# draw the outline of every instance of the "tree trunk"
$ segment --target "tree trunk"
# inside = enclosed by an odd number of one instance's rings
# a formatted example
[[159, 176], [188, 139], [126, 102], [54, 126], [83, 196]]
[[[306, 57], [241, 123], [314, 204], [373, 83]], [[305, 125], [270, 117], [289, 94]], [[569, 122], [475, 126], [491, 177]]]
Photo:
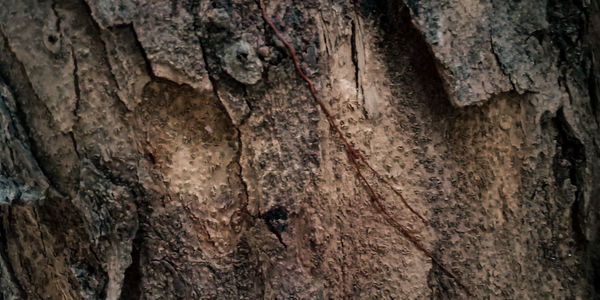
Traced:
[[[600, 9], [598, 1], [567, 0], [491, 1], [469, 0], [385, 1], [266, 0], [266, 14], [298, 54], [299, 66], [314, 83], [318, 95], [356, 151], [349, 151], [297, 72], [289, 51], [262, 17], [258, 0], [0, 0], [0, 299], [328, 299], [567, 298], [590, 299], [600, 296]], [[409, 210], [393, 190], [399, 191], [424, 221]]]

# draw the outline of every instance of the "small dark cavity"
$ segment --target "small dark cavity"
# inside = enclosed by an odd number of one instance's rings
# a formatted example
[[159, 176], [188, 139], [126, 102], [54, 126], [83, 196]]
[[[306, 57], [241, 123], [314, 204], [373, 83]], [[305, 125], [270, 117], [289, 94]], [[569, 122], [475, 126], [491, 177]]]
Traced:
[[156, 164], [156, 161], [154, 155], [151, 153], [147, 153], [144, 155], [147, 160], [153, 164]]
[[58, 40], [58, 38], [54, 35], [49, 35], [48, 37], [48, 41], [53, 44], [57, 42]]
[[263, 218], [268, 226], [279, 232], [283, 232], [287, 226], [288, 214], [284, 207], [277, 206], [272, 208], [263, 215]]
[[288, 247], [284, 242], [281, 236], [281, 232], [283, 232], [287, 227], [288, 223], [287, 221], [288, 217], [288, 213], [286, 209], [279, 206], [273, 207], [262, 216], [269, 230], [274, 234], [275, 234], [280, 243], [286, 248]]

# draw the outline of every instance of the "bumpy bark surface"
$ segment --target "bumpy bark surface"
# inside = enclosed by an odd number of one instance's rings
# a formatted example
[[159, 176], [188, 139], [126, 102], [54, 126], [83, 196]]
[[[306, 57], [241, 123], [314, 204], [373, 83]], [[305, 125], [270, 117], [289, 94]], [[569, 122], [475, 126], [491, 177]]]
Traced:
[[[282, 43], [265, 24], [255, 0], [0, 0], [0, 299], [439, 299], [468, 297], [461, 288], [389, 224], [372, 203], [349, 162], [345, 150], [297, 74]], [[409, 203], [429, 221], [425, 224], [407, 210], [393, 192], [369, 175], [388, 209], [473, 291], [477, 298], [592, 298], [600, 296], [600, 7], [597, 1], [574, 0], [496, 1], [381, 1], [266, 0], [267, 13], [300, 55], [301, 63], [350, 139], [380, 173], [404, 194]]]

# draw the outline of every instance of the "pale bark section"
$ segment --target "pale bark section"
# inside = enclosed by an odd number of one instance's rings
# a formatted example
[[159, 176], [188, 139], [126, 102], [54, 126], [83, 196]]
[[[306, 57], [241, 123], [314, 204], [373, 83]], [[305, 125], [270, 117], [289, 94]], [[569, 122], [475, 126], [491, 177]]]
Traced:
[[[465, 298], [465, 292], [383, 218], [356, 177], [345, 150], [297, 74], [283, 45], [266, 26], [255, 1], [79, 0], [60, 1], [0, 0], [0, 299], [380, 299]], [[407, 1], [407, 7], [395, 1], [271, 1], [266, 1], [268, 14], [300, 55], [301, 63], [349, 139], [430, 223], [425, 225], [370, 173], [367, 177], [381, 194], [388, 209], [473, 291], [477, 298], [591, 298], [598, 296], [600, 165], [598, 51], [600, 28], [598, 4], [582, 1], [526, 0], [518, 6], [500, 1]]]

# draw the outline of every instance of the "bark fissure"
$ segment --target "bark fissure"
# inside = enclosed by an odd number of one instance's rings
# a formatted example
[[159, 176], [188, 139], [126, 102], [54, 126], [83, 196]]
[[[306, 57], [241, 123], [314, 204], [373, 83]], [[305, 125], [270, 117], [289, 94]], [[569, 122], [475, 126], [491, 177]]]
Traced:
[[77, 145], [77, 141], [74, 132], [70, 132], [69, 134], [70, 140], [71, 138], [73, 148], [78, 158], [78, 159], [82, 159], [82, 157], [78, 149]]
[[[73, 112], [73, 114], [76, 118], [78, 121], [80, 117], [78, 113], [79, 113], [80, 106], [81, 102], [81, 94], [79, 77], [78, 70], [78, 66], [77, 59], [73, 45], [71, 45], [71, 54], [73, 62], [73, 72], [72, 72], [74, 88], [76, 100]], [[76, 124], [78, 123], [77, 121]]]
[[248, 183], [244, 175], [244, 170], [241, 162], [242, 158], [243, 148], [244, 146], [242, 142], [241, 131], [236, 128], [238, 137], [238, 148], [239, 146], [238, 152], [236, 156], [236, 162], [239, 168], [239, 172], [238, 176], [242, 185], [242, 191], [244, 195], [244, 202], [241, 208], [242, 212], [255, 219], [258, 217], [251, 214], [248, 208], [249, 203], [249, 199]]
[[140, 224], [133, 240], [132, 250], [131, 255], [132, 263], [125, 271], [122, 287], [120, 295], [120, 299], [127, 300], [132, 299], [141, 299], [143, 294], [142, 285], [143, 276], [142, 261], [142, 250], [144, 246], [144, 235], [142, 227], [145, 224]]
[[56, 18], [55, 27], [56, 30], [59, 35], [62, 35], [61, 28], [61, 23], [63, 19], [62, 18], [58, 13], [56, 9], [57, 2], [55, 1], [57, 0], [53, 0], [51, 6], [52, 11]]
[[359, 98], [360, 94], [360, 87], [361, 89], [360, 79], [359, 75], [360, 71], [358, 59], [358, 52], [357, 48], [358, 46], [357, 29], [358, 23], [357, 25], [356, 16], [355, 18], [352, 22], [351, 35], [351, 51], [352, 59], [354, 66], [354, 75], [357, 98]]
[[591, 63], [588, 73], [589, 78], [587, 83], [588, 85], [587, 89], [590, 96], [590, 104], [594, 118], [598, 126], [600, 127], [600, 120], [599, 115], [600, 109], [599, 104], [600, 106], [600, 82], [596, 74], [596, 68], [598, 68], [597, 63], [595, 59], [593, 51], [590, 51], [589, 55], [589, 59]]
[[160, 78], [154, 74], [152, 67], [151, 62], [147, 55], [146, 51], [140, 41], [136, 29], [135, 31], [135, 26], [133, 23], [129, 25], [131, 28], [134, 38], [135, 43], [140, 51], [140, 54], [144, 60], [147, 74], [150, 78], [155, 79]]
[[[571, 126], [566, 119], [564, 113], [563, 108], [560, 108], [554, 120], [558, 133], [557, 139], [558, 149], [560, 151], [555, 159], [554, 166], [554, 172], [558, 181], [562, 183], [565, 179], [569, 179], [571, 184], [575, 187], [575, 191], [574, 200], [571, 206], [571, 223], [572, 229], [575, 234], [576, 239], [581, 246], [585, 246], [587, 243], [583, 229], [585, 223], [581, 209], [583, 198], [583, 181], [584, 171], [582, 169], [586, 162], [585, 148], [581, 141], [575, 136], [569, 128]], [[562, 166], [561, 159], [568, 160], [568, 166]], [[560, 170], [565, 167], [568, 169]]]

